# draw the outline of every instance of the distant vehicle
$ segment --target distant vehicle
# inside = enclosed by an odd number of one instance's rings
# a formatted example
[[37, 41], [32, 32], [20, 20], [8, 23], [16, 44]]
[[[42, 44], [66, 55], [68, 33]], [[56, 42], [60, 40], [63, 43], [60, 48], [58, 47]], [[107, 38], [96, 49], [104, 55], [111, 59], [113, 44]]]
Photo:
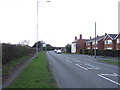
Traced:
[[54, 52], [57, 53], [57, 50], [55, 48]]
[[57, 54], [61, 54], [61, 50], [57, 50]]

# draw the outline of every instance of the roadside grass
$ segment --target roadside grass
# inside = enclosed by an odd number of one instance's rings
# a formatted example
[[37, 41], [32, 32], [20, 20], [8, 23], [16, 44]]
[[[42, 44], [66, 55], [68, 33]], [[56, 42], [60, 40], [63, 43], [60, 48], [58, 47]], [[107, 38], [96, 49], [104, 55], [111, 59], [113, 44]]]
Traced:
[[120, 58], [116, 57], [110, 57], [110, 59], [120, 60]]
[[98, 61], [107, 63], [116, 65], [120, 65], [120, 61], [116, 61], [108, 60], [96, 60]]
[[118, 60], [120, 60], [120, 57], [111, 57], [103, 56], [104, 58], [108, 58]]
[[33, 59], [32, 62], [29, 63], [26, 68], [22, 71], [18, 77], [8, 88], [57, 88], [57, 85], [52, 74], [51, 70], [49, 68], [48, 62], [47, 62], [45, 54], [47, 52], [40, 52], [38, 56], [38, 58]]
[[23, 56], [23, 57], [13, 60], [9, 63], [8, 64], [2, 65], [2, 69], [3, 79], [6, 75], [7, 76], [13, 71], [18, 67], [16, 66], [18, 66], [23, 62], [31, 57], [32, 56]]

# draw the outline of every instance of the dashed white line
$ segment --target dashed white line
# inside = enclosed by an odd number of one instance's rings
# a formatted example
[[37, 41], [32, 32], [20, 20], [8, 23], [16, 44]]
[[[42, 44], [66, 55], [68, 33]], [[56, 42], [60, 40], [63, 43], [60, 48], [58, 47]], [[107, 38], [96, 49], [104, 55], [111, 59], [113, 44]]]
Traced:
[[86, 68], [89, 69], [101, 69], [99, 68], [95, 67], [97, 68]]
[[67, 59], [65, 60], [71, 63], [71, 61]]
[[85, 70], [89, 70], [88, 69], [83, 67], [78, 64], [74, 64], [77, 66]]
[[86, 68], [89, 69], [100, 69], [100, 68], [93, 66], [89, 64], [84, 64], [89, 66], [93, 68]]
[[89, 64], [84, 64], [92, 67], [95, 67]]
[[100, 68], [95, 67], [91, 65], [85, 64], [82, 65], [87, 65], [92, 67], [86, 67], [80, 66], [83, 64], [79, 65], [81, 64], [74, 64], [77, 66], [85, 70], [93, 69], [97, 69], [95, 70], [100, 69]]
[[[97, 75], [109, 81], [118, 85], [120, 85], [120, 83], [117, 82], [108, 78], [102, 75], [105, 75], [103, 74], [99, 74]], [[108, 74], [107, 73], [107, 75], [108, 75]], [[110, 74], [109, 73], [109, 75], [110, 75]]]

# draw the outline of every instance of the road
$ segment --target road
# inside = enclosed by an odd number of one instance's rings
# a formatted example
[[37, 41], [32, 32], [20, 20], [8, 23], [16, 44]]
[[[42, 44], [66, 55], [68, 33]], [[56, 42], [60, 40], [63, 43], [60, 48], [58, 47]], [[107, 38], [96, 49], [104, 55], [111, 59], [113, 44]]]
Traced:
[[52, 51], [48, 51], [46, 54], [49, 64], [57, 82], [59, 88], [116, 88], [120, 87], [120, 84], [118, 79], [120, 76], [118, 73], [118, 69], [119, 69], [117, 66], [104, 63], [99, 62], [92, 56], [76, 54], [57, 54]]

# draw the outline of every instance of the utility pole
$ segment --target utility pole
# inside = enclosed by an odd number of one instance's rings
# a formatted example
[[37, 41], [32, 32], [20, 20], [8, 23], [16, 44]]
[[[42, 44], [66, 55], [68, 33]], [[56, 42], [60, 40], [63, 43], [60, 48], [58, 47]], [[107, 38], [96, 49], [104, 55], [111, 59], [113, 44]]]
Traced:
[[94, 49], [94, 53], [96, 59], [96, 21], [95, 24], [95, 40]]

